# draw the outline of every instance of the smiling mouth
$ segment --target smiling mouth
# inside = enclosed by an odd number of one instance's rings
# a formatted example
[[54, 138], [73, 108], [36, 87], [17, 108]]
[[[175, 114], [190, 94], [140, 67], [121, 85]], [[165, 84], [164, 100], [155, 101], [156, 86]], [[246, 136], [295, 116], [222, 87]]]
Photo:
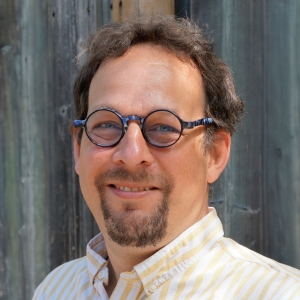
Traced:
[[151, 187], [138, 187], [132, 188], [124, 186], [119, 186], [111, 184], [110, 186], [117, 189], [127, 192], [132, 192], [147, 191], [156, 189], [157, 188]]

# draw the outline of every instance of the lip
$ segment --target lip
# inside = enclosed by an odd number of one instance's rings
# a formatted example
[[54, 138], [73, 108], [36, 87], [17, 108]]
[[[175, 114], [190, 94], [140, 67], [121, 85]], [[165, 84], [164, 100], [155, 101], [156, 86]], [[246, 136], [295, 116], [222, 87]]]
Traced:
[[159, 190], [157, 187], [146, 184], [144, 185], [142, 184], [124, 183], [116, 184], [109, 184], [108, 187], [110, 191], [118, 197], [125, 199], [134, 199], [146, 197], [150, 195]]

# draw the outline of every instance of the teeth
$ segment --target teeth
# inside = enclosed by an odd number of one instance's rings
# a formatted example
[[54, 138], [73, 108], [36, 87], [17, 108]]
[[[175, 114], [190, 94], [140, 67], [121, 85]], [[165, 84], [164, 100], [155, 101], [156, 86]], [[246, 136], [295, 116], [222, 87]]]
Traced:
[[121, 186], [114, 186], [118, 189], [128, 192], [146, 191], [148, 191], [152, 189], [153, 188], [148, 187], [132, 188]]

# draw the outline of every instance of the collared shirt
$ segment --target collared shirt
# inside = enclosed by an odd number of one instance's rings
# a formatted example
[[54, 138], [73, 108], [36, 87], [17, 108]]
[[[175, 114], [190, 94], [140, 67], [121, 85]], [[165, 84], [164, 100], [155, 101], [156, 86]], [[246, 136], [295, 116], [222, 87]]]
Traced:
[[[230, 239], [223, 237], [223, 229], [215, 210], [212, 207], [210, 213], [179, 236], [169, 244], [144, 261], [134, 267], [132, 271], [122, 273], [115, 289], [110, 299], [240, 299], [300, 299], [300, 271], [265, 257], [242, 246]], [[107, 253], [103, 237], [100, 233], [90, 241], [87, 247], [87, 256], [64, 264], [50, 273], [37, 289], [33, 299], [109, 299], [105, 290], [105, 286], [108, 282]]]

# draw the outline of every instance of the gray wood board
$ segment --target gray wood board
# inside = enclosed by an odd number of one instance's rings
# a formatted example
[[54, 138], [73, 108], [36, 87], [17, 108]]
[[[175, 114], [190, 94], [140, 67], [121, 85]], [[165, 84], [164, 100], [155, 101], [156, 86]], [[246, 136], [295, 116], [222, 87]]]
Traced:
[[[110, 1], [49, 0], [45, 1], [31, 0], [4, 0], [0, 5], [0, 120], [0, 234], [0, 299], [30, 299], [35, 288], [50, 270], [64, 262], [84, 255], [87, 241], [99, 231], [82, 198], [72, 159], [72, 141], [67, 129], [73, 117], [72, 90], [73, 77], [77, 67], [73, 60], [80, 51], [87, 36], [111, 18]], [[176, 11], [182, 15], [189, 15], [214, 38], [217, 52], [232, 68], [238, 92], [246, 103], [246, 113], [243, 124], [233, 139], [232, 154], [228, 167], [214, 188], [211, 199], [223, 221], [226, 235], [251, 248], [287, 264], [300, 268], [300, 158], [299, 88], [300, 84], [299, 23], [300, 4], [295, 0], [285, 1], [224, 1], [184, 0], [176, 2]]]
[[52, 0], [44, 1], [33, 0], [19, 1], [4, 0], [0, 6], [0, 72], [1, 76], [0, 89], [0, 124], [2, 129], [0, 133], [0, 203], [1, 207], [0, 218], [0, 299], [30, 299], [35, 288], [51, 270], [64, 262], [84, 255], [87, 241], [99, 231], [80, 194], [77, 177], [74, 172], [71, 137], [68, 131], [68, 126], [73, 116], [72, 83], [76, 68], [75, 57], [80, 51], [86, 38], [102, 24], [110, 19], [109, 1], [90, 0], [86, 1], [56, 1]]
[[300, 92], [300, 58], [299, 54], [300, 38], [299, 34], [300, 24], [298, 16], [300, 12], [300, 4], [297, 0], [283, 1], [237, 1], [199, 0], [197, 1], [185, 1], [192, 18], [214, 39], [216, 52], [227, 62], [232, 69], [238, 93], [245, 102], [245, 116], [237, 134], [234, 135], [230, 161], [226, 170], [214, 187], [214, 193], [211, 199], [223, 221], [226, 235], [254, 250], [289, 265], [300, 267], [300, 148]]

